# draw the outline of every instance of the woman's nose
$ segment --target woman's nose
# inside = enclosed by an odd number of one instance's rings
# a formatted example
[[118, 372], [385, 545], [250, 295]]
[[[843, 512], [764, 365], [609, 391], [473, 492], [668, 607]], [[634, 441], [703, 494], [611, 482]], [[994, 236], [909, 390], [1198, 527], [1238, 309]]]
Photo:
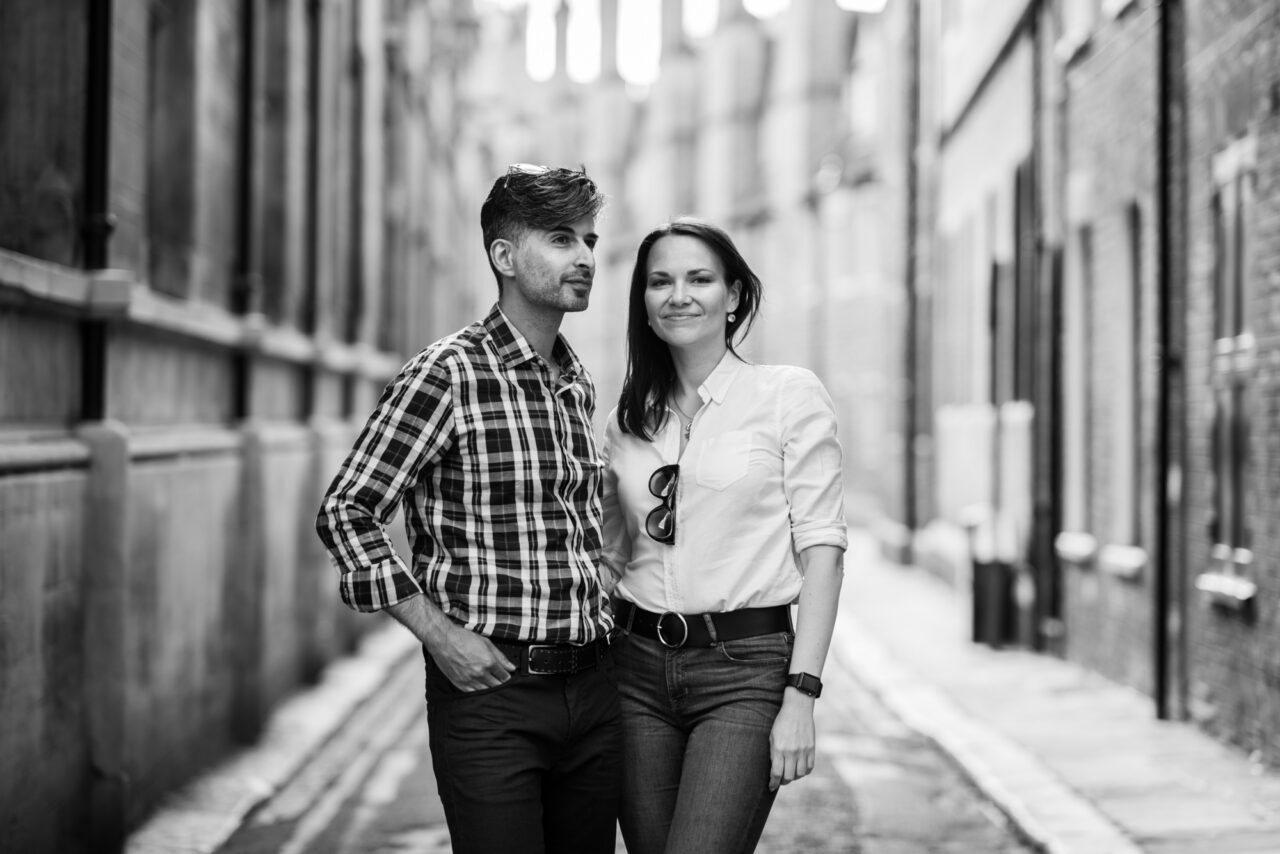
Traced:
[[689, 300], [689, 293], [687, 288], [683, 281], [678, 280], [674, 282], [671, 297], [671, 302], [679, 304], [683, 304]]

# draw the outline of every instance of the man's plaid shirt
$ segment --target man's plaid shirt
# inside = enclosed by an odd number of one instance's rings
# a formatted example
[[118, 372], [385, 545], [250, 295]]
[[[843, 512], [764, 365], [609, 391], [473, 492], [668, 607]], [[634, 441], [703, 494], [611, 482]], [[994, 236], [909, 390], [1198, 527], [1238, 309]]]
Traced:
[[[425, 592], [452, 620], [492, 639], [585, 644], [611, 628], [597, 569], [601, 551], [601, 463], [592, 429], [595, 393], [591, 378], [563, 337], [557, 337], [553, 354], [563, 373], [552, 391], [548, 366], [495, 306], [485, 319], [433, 344], [408, 363], [387, 388], [328, 491], [317, 519], [317, 529], [341, 575], [342, 600], [359, 611], [375, 611]], [[388, 539], [384, 527], [402, 502], [412, 554], [412, 568], [407, 570]]]

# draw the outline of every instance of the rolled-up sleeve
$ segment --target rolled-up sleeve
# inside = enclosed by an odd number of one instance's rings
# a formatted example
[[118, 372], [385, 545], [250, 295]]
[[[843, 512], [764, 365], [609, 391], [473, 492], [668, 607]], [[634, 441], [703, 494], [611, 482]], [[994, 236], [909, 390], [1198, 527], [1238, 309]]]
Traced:
[[433, 363], [425, 350], [390, 382], [324, 497], [317, 519], [317, 531], [340, 575], [340, 595], [346, 604], [357, 611], [377, 611], [422, 593], [421, 586], [395, 551], [385, 529], [405, 494], [417, 482], [423, 467], [437, 459], [451, 444], [454, 427], [448, 369]]
[[797, 553], [816, 545], [830, 545], [846, 550], [848, 544], [843, 493], [842, 454], [837, 435], [837, 424], [833, 404], [825, 388], [815, 375], [806, 370], [796, 369], [794, 378], [785, 384], [783, 393], [778, 397], [782, 439], [784, 488], [790, 508], [794, 547]]

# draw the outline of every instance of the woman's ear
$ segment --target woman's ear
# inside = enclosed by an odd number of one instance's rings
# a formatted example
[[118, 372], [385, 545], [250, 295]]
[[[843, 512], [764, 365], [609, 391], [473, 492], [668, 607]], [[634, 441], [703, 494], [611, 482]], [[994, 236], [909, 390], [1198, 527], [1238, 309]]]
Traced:
[[514, 262], [514, 244], [506, 238], [498, 238], [491, 243], [489, 249], [490, 261], [497, 272], [504, 277], [515, 277]]
[[740, 280], [735, 280], [729, 287], [729, 292], [730, 296], [729, 303], [729, 311], [733, 312], [737, 310], [739, 304], [741, 288], [741, 284]]

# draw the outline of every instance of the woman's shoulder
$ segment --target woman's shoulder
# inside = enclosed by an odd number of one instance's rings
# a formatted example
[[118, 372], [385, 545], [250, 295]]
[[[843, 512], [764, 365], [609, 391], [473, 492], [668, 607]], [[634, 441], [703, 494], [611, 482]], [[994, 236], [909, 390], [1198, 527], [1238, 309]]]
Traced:
[[807, 368], [793, 365], [769, 365], [747, 364], [747, 368], [750, 374], [757, 383], [775, 385], [782, 389], [795, 385], [812, 386], [822, 386], [821, 381], [814, 372]]

